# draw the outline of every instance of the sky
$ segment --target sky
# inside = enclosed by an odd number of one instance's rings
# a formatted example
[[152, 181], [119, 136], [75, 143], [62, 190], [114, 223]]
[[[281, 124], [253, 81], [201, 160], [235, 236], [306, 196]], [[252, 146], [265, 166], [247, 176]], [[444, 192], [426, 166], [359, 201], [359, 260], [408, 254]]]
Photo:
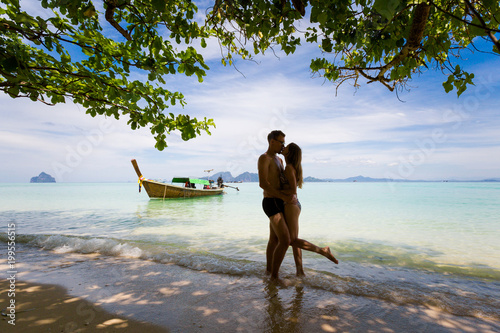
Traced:
[[165, 112], [182, 113], [201, 118], [214, 118], [217, 127], [211, 129], [212, 135], [205, 134], [185, 142], [176, 131], [166, 138], [168, 147], [162, 151], [154, 149], [155, 141], [148, 129], [131, 130], [125, 120], [87, 115], [84, 108], [71, 103], [48, 106], [25, 99], [13, 99], [4, 94], [0, 95], [0, 182], [25, 183], [42, 172], [50, 174], [59, 182], [126, 182], [138, 180], [129, 160], [136, 159], [144, 176], [151, 179], [170, 179], [175, 176], [207, 177], [205, 170], [213, 169], [211, 174], [228, 170], [234, 177], [244, 172], [257, 173], [257, 159], [267, 148], [267, 135], [271, 130], [280, 129], [286, 133], [286, 143], [295, 142], [302, 148], [304, 176], [339, 179], [361, 175], [366, 177], [417, 180], [477, 180], [500, 177], [500, 114], [497, 101], [500, 85], [500, 57], [483, 54], [470, 54], [462, 64], [467, 70], [475, 73], [475, 86], [471, 87], [458, 98], [455, 91], [446, 94], [441, 84], [447, 79], [441, 72], [430, 70], [410, 82], [411, 90], [394, 94], [378, 83], [363, 84], [357, 89], [347, 82], [337, 90], [335, 85], [318, 77], [313, 77], [309, 68], [310, 59], [319, 54], [316, 45], [299, 48], [293, 56], [267, 54], [257, 58], [256, 62], [237, 60], [236, 67], [222, 67], [217, 44], [211, 40], [202, 53], [210, 68], [203, 82], [177, 74], [167, 78], [167, 88], [184, 93], [187, 104], [184, 108], [178, 106], [169, 108]]

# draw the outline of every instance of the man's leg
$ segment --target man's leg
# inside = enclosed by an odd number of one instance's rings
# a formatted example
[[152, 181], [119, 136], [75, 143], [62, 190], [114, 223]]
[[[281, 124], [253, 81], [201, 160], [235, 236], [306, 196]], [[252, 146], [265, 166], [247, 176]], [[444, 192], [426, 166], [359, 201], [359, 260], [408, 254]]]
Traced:
[[277, 279], [278, 275], [279, 269], [284, 258], [288, 248], [290, 244], [290, 237], [287, 225], [286, 225], [283, 213], [279, 213], [270, 217], [270, 224], [272, 229], [276, 235], [278, 239], [278, 243], [276, 247], [273, 255], [271, 275], [271, 279]]
[[271, 274], [272, 272], [272, 264], [273, 260], [274, 252], [278, 244], [278, 238], [274, 232], [273, 229], [270, 224], [269, 229], [270, 227], [270, 234], [266, 251], [266, 274]]

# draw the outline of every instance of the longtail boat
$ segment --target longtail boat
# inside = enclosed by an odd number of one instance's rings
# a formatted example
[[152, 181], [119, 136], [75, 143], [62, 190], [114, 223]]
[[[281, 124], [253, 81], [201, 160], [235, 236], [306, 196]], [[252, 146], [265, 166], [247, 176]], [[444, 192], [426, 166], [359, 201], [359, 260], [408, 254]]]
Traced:
[[[162, 199], [171, 198], [185, 198], [205, 196], [219, 195], [223, 194], [224, 190], [218, 187], [212, 187], [211, 183], [207, 180], [183, 177], [177, 177], [172, 180], [172, 183], [181, 183], [184, 185], [176, 185], [148, 179], [145, 178], [142, 174], [135, 159], [132, 159], [131, 162], [139, 178], [139, 192], [143, 185], [147, 193], [150, 198], [158, 198]], [[200, 189], [193, 187], [197, 184], [203, 185], [203, 188]]]

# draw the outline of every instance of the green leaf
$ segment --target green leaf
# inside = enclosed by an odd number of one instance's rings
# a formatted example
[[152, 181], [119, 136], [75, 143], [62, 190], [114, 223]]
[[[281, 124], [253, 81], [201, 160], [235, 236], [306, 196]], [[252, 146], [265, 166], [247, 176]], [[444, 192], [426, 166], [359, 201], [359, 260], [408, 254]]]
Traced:
[[317, 17], [317, 22], [318, 22], [322, 25], [324, 25], [326, 22], [328, 18], [328, 14], [325, 12], [321, 12]]
[[66, 63], [67, 63], [71, 62], [71, 56], [68, 54], [63, 54], [65, 53], [61, 54], [61, 62]]
[[92, 5], [91, 5], [85, 9], [84, 10], [83, 14], [84, 16], [89, 18], [95, 15], [96, 13], [95, 7]]
[[15, 87], [11, 87], [7, 89], [7, 93], [12, 97], [17, 97], [19, 94], [19, 87], [17, 86], [13, 86]]
[[169, 73], [171, 74], [175, 74], [176, 72], [174, 64], [170, 63], [172, 64], [169, 64]]
[[322, 40], [322, 49], [326, 52], [332, 52], [333, 45], [331, 40], [327, 38], [326, 38]]
[[383, 16], [385, 18], [388, 20], [391, 20], [395, 14], [400, 2], [399, 0], [375, 0], [375, 2], [373, 6], [373, 9]]
[[447, 81], [443, 82], [443, 84], [442, 84], [444, 88], [446, 93], [450, 93], [449, 92], [454, 89], [453, 88], [454, 77], [453, 75], [449, 75]]
[[312, 7], [311, 10], [310, 19], [312, 23], [318, 22], [318, 15], [321, 13], [319, 9], [319, 4], [317, 4], [314, 2], [311, 3]]
[[157, 141], [155, 145], [155, 148], [159, 150], [159, 151], [163, 151], [167, 146], [166, 142], [160, 139], [157, 139]]
[[29, 95], [29, 96], [32, 101], [36, 101], [38, 100], [38, 96], [39, 96], [38, 92], [34, 91], [32, 91]]
[[11, 56], [4, 59], [4, 60], [0, 62], [0, 66], [4, 71], [9, 72], [13, 72], [17, 70], [19, 65], [17, 60], [15, 56]]
[[164, 0], [151, 0], [151, 3], [153, 7], [157, 12], [161, 12], [165, 10], [165, 5], [166, 5]]
[[198, 72], [197, 71], [198, 82], [201, 83], [203, 82], [203, 74], [201, 74]]
[[[469, 24], [469, 29], [470, 33], [476, 36], [486, 36], [487, 34], [486, 30], [483, 28], [478, 27], [481, 26], [481, 23], [477, 17], [474, 17], [470, 26]], [[473, 24], [475, 25], [472, 25]]]

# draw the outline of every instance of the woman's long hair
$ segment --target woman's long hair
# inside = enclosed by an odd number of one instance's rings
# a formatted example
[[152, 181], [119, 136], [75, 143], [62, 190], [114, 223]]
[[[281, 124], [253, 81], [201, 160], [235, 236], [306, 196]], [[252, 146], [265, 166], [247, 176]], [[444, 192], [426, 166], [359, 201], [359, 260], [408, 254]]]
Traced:
[[296, 172], [297, 182], [297, 186], [302, 189], [303, 181], [303, 176], [301, 164], [302, 158], [302, 154], [301, 149], [298, 145], [294, 143], [290, 143], [288, 146], [288, 153], [286, 157], [285, 158], [287, 164], [290, 164], [295, 168]]

